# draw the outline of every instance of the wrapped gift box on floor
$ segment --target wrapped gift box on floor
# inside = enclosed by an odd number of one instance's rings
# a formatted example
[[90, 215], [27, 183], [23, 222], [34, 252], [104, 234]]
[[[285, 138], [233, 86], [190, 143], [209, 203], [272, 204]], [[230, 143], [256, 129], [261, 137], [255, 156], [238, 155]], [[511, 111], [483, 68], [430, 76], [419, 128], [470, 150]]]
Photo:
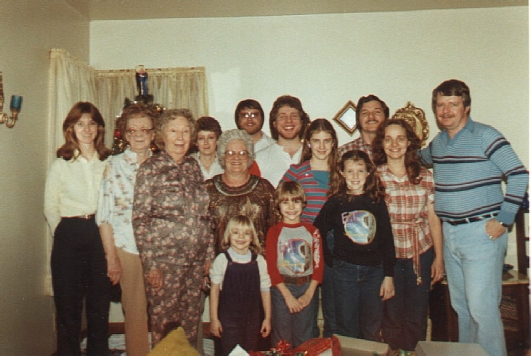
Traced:
[[311, 339], [295, 348], [291, 350], [291, 355], [297, 355], [297, 353], [304, 353], [305, 356], [341, 356], [342, 354], [340, 343], [337, 337], [333, 336], [330, 338], [315, 338]]
[[346, 356], [368, 356], [383, 355], [387, 355], [389, 348], [387, 344], [377, 342], [354, 338], [343, 336], [335, 335], [339, 341], [341, 348], [341, 355]]
[[419, 341], [415, 349], [416, 355], [419, 356], [445, 356], [464, 355], [485, 356], [489, 356], [486, 352], [479, 344], [467, 343], [443, 342], [437, 342]]

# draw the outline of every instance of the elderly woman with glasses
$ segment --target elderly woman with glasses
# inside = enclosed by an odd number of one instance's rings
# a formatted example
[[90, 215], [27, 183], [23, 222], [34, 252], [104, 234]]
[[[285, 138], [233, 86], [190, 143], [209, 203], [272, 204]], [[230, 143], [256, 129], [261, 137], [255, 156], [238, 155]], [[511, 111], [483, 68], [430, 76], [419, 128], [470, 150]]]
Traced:
[[[208, 192], [210, 196], [210, 211], [214, 225], [216, 253], [220, 252], [223, 235], [229, 220], [233, 217], [239, 215], [247, 216], [253, 222], [261, 247], [264, 252], [266, 234], [270, 226], [277, 224], [279, 214], [274, 205], [274, 187], [266, 180], [248, 172], [255, 159], [253, 140], [250, 135], [244, 130], [233, 129], [224, 132], [219, 138], [217, 152], [220, 164], [224, 169], [224, 173], [215, 176], [206, 182]], [[259, 345], [259, 349], [269, 349], [270, 339], [262, 339]], [[215, 339], [216, 350], [221, 351], [219, 339]], [[257, 334], [261, 331], [257, 329]]]
[[156, 144], [161, 149], [161, 153], [146, 160], [139, 168], [135, 186], [133, 208], [133, 224], [135, 237], [143, 267], [150, 317], [153, 346], [162, 339], [165, 329], [178, 321], [184, 329], [191, 345], [196, 347], [200, 305], [200, 296], [203, 277], [214, 255], [214, 250], [209, 211], [209, 198], [199, 165], [195, 159], [187, 155], [193, 135], [195, 121], [189, 110], [185, 109], [166, 110], [158, 120], [155, 133]]
[[159, 113], [141, 103], [135, 103], [125, 108], [116, 123], [125, 140], [128, 148], [122, 153], [110, 158], [103, 175], [96, 216], [96, 223], [98, 224], [107, 262], [107, 275], [113, 284], [120, 283], [122, 292], [121, 299], [124, 315], [126, 350], [128, 355], [145, 355], [149, 352], [148, 333], [147, 303], [145, 293], [142, 266], [135, 240], [131, 219], [132, 215], [134, 186], [138, 169], [141, 164], [152, 155], [151, 147], [154, 136], [154, 124]]
[[254, 146], [251, 136], [244, 130], [233, 129], [225, 132], [219, 137], [217, 153], [220, 163], [225, 172], [215, 176], [207, 182], [207, 187], [210, 197], [210, 211], [214, 221], [216, 236], [216, 253], [220, 252], [220, 246], [226, 226], [231, 217], [238, 215], [244, 215], [250, 218], [256, 230], [262, 249], [265, 245], [265, 237], [270, 226], [276, 224], [278, 214], [274, 206], [274, 187], [266, 180], [249, 173], [249, 169], [254, 160]]

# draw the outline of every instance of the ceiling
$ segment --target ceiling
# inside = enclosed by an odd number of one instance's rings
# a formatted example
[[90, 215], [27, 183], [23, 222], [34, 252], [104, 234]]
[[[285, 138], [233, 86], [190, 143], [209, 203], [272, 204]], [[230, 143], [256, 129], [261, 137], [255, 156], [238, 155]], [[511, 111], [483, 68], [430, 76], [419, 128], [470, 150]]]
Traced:
[[147, 0], [64, 0], [90, 21], [99, 20], [128, 20], [174, 18], [236, 17], [296, 15], [370, 12], [405, 11], [441, 9], [476, 8], [518, 6], [528, 6], [528, 0]]

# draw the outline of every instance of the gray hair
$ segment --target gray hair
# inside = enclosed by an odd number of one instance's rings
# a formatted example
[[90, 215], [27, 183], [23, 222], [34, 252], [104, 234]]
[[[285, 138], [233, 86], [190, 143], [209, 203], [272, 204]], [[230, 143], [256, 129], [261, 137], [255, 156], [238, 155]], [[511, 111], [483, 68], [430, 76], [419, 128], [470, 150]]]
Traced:
[[187, 119], [190, 125], [190, 130], [191, 138], [194, 136], [195, 120], [192, 114], [189, 109], [172, 109], [164, 111], [157, 121], [157, 124], [155, 130], [155, 143], [160, 150], [165, 150], [165, 145], [163, 141], [163, 134], [164, 126], [171, 121], [175, 120], [179, 117], [183, 117]]
[[222, 133], [218, 140], [217, 153], [218, 158], [220, 166], [225, 169], [225, 155], [226, 147], [230, 141], [237, 140], [242, 141], [245, 145], [249, 155], [249, 159], [248, 166], [251, 166], [255, 158], [254, 148], [254, 144], [251, 136], [244, 130], [235, 129], [231, 129]]

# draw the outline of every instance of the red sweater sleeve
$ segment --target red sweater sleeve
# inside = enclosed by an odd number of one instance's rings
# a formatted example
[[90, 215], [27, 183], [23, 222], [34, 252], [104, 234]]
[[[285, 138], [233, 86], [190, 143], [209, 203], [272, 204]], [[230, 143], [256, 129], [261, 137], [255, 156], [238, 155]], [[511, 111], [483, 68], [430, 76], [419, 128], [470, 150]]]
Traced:
[[278, 240], [281, 229], [280, 225], [278, 224], [269, 228], [266, 238], [266, 247], [265, 245], [266, 253], [266, 259], [268, 272], [271, 280], [271, 285], [274, 286], [284, 282], [284, 281], [278, 269], [277, 264], [277, 248]]

